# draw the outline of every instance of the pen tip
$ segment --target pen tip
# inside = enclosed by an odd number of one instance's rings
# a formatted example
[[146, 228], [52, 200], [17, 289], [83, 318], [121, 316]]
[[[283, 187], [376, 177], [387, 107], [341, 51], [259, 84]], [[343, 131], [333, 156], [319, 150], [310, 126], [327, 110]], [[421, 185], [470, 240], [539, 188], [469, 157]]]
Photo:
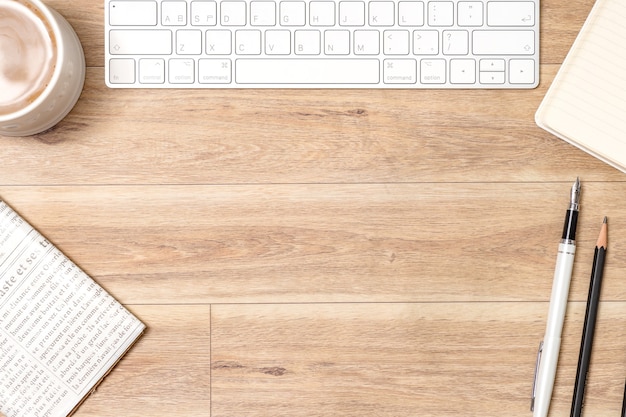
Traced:
[[578, 210], [580, 208], [578, 207], [580, 200], [581, 190], [581, 186], [579, 177], [577, 177], [576, 181], [572, 186], [570, 196], [570, 208], [574, 210]]

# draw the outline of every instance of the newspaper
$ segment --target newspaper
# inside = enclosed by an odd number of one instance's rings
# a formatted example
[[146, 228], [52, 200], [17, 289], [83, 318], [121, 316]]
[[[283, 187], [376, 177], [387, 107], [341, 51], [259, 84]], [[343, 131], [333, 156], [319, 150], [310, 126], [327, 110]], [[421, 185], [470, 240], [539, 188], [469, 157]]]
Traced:
[[95, 387], [144, 331], [145, 326], [84, 272], [5, 203], [0, 201], [0, 411], [8, 417], [64, 417], [69, 415]]

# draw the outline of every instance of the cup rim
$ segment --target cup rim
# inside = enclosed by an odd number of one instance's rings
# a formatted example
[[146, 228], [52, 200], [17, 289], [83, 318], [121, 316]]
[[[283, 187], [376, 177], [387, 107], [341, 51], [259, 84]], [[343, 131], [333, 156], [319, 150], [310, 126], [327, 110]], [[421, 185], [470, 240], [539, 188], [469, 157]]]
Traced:
[[37, 98], [26, 106], [13, 112], [4, 115], [0, 115], [0, 121], [5, 122], [21, 118], [32, 111], [32, 109], [37, 107], [48, 98], [58, 81], [61, 75], [62, 65], [64, 61], [65, 49], [61, 41], [61, 30], [57, 21], [51, 10], [40, 0], [12, 0], [21, 3], [29, 3], [33, 6], [45, 17], [47, 25], [50, 27], [55, 37], [56, 47], [56, 52], [55, 67], [52, 75], [46, 86], [37, 97]]

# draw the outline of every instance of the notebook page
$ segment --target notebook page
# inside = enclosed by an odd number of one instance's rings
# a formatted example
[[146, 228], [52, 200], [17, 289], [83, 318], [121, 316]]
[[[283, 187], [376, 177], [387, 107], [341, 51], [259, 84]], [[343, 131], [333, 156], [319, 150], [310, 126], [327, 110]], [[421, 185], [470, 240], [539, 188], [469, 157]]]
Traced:
[[538, 125], [614, 166], [626, 172], [626, 2], [622, 0], [597, 0], [589, 16], [537, 112], [536, 119]]

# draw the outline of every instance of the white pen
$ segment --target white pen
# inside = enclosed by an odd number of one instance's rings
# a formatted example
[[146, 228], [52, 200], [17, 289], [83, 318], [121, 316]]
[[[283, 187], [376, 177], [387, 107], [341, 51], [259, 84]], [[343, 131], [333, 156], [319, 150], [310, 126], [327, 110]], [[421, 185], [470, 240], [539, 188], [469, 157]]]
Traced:
[[581, 186], [578, 177], [571, 190], [570, 204], [566, 214], [562, 237], [559, 245], [554, 275], [545, 335], [539, 346], [531, 402], [531, 411], [533, 411], [533, 417], [546, 417], [549, 409], [554, 383], [561, 341], [561, 336], [566, 309], [576, 247], [575, 242], [576, 228], [578, 216]]

